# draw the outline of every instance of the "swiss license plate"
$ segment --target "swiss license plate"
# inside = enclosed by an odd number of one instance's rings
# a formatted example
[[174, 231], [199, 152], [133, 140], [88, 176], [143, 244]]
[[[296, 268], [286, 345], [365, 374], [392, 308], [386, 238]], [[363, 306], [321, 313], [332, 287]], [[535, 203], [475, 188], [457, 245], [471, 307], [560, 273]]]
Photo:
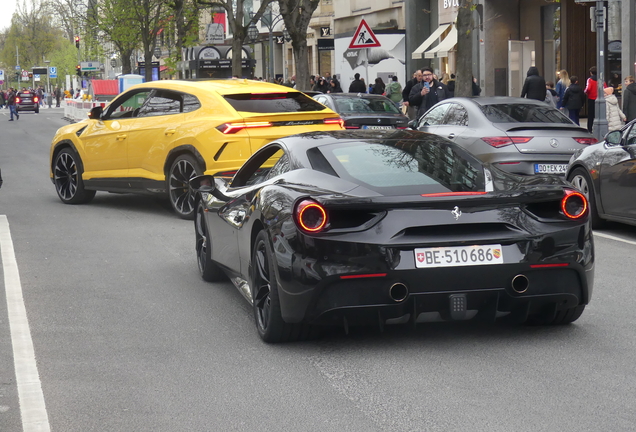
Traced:
[[421, 268], [446, 267], [463, 266], [484, 265], [503, 264], [503, 251], [501, 245], [497, 244], [491, 245], [483, 245], [452, 247], [420, 248], [414, 250], [416, 267]]
[[540, 174], [544, 173], [551, 174], [565, 174], [568, 168], [568, 164], [535, 164], [535, 173]]
[[378, 130], [390, 129], [394, 129], [394, 127], [392, 126], [385, 126], [379, 125], [381, 126], [375, 125], [366, 125], [362, 127], [363, 129]]

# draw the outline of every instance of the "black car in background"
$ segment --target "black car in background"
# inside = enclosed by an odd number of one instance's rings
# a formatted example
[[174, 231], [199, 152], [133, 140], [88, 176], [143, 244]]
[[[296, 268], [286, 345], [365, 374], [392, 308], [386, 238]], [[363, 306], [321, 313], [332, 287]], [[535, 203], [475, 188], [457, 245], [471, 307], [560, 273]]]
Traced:
[[580, 317], [591, 297], [594, 271], [594, 252], [585, 196], [559, 176], [513, 176], [484, 163], [459, 146], [436, 135], [407, 130], [370, 132], [356, 131], [313, 132], [277, 139], [255, 152], [229, 182], [204, 174], [189, 181], [196, 197], [195, 246], [200, 274], [208, 282], [228, 277], [253, 307], [258, 334], [266, 342], [301, 340], [316, 334], [320, 325], [343, 326], [397, 324], [474, 319], [550, 325], [571, 323]]
[[407, 129], [409, 118], [402, 114], [395, 104], [386, 96], [362, 93], [331, 93], [314, 95], [314, 99], [338, 113], [344, 121], [344, 125], [346, 129], [364, 129], [373, 130], [396, 129]]
[[34, 111], [36, 114], [39, 113], [39, 98], [35, 92], [29, 91], [20, 91], [16, 97], [16, 109], [18, 112], [23, 111]]
[[609, 132], [603, 142], [588, 147], [574, 154], [570, 162], [567, 174], [567, 179], [587, 196], [590, 203], [591, 219], [594, 228], [601, 227], [604, 220], [608, 220], [636, 225], [636, 121], [632, 121], [620, 130]]

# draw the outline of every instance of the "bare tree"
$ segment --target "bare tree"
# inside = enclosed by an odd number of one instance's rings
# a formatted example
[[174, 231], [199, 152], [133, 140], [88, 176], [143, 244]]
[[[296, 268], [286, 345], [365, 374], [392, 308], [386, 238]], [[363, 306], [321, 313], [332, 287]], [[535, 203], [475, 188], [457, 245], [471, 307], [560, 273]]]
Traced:
[[256, 23], [263, 15], [269, 5], [274, 0], [262, 0], [259, 8], [256, 13], [251, 15], [247, 5], [252, 3], [245, 0], [230, 0], [208, 1], [203, 0], [198, 3], [204, 5], [221, 7], [226, 11], [229, 26], [233, 36], [232, 43], [232, 76], [242, 76], [242, 46], [247, 36], [247, 31], [250, 25]]
[[296, 88], [300, 90], [309, 90], [309, 62], [306, 36], [309, 23], [314, 12], [318, 6], [320, 0], [278, 0], [280, 12], [283, 17], [285, 25], [290, 36], [296, 67]]
[[71, 42], [73, 42], [76, 35], [80, 35], [80, 29], [85, 21], [85, 17], [86, 9], [83, 3], [72, 0], [47, 0], [46, 6], [49, 12], [54, 18], [56, 22], [63, 31], [67, 39]]

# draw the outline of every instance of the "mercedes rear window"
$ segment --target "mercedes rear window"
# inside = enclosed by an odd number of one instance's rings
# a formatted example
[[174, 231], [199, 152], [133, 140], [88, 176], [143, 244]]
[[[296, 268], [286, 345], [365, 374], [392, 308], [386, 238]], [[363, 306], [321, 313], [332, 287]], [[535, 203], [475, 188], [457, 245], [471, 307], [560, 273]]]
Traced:
[[[417, 140], [412, 140], [377, 142], [347, 142], [319, 147], [321, 152], [338, 176], [364, 185], [381, 193], [386, 193], [387, 188], [391, 188], [393, 193], [408, 195], [413, 194], [448, 192], [485, 191], [485, 177], [481, 162], [465, 150], [434, 136], [427, 137]], [[308, 152], [313, 167], [314, 162]]]
[[301, 92], [284, 92], [280, 93], [254, 94], [233, 94], [224, 96], [236, 111], [244, 112], [263, 113], [300, 112], [313, 111], [324, 111], [326, 107]]
[[479, 106], [481, 110], [488, 120], [494, 123], [541, 123], [564, 124], [571, 125], [572, 123], [569, 118], [562, 114], [559, 110], [552, 108], [546, 104], [545, 106], [532, 104], [515, 103], [513, 104], [496, 104]]
[[334, 100], [337, 112], [342, 113], [370, 113], [377, 114], [382, 113], [399, 114], [400, 112], [392, 101], [381, 98], [342, 97], [334, 97]]

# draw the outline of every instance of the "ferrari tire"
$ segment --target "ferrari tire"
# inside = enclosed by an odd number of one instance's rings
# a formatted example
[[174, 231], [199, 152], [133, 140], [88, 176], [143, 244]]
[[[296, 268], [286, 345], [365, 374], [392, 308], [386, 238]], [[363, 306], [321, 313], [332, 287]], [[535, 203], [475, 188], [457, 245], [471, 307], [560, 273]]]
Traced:
[[320, 333], [317, 327], [304, 323], [287, 323], [282, 319], [278, 288], [278, 284], [273, 257], [275, 256], [272, 250], [267, 233], [262, 230], [256, 238], [253, 249], [251, 286], [253, 290], [253, 305], [255, 321], [258, 333], [262, 340], [269, 343], [287, 342], [296, 341], [317, 337]]
[[59, 152], [55, 158], [53, 166], [53, 179], [57, 194], [61, 201], [66, 204], [81, 204], [90, 202], [95, 197], [96, 191], [92, 190], [85, 190], [84, 183], [82, 177], [82, 164], [79, 156], [72, 148], [64, 148]]
[[592, 228], [595, 229], [602, 227], [603, 221], [600, 217], [596, 205], [594, 188], [590, 177], [586, 170], [580, 167], [574, 170], [567, 179], [588, 198], [590, 217], [592, 224]]
[[199, 202], [197, 209], [195, 220], [195, 230], [196, 242], [195, 246], [196, 250], [198, 266], [202, 279], [208, 282], [214, 282], [223, 280], [225, 276], [223, 272], [211, 259], [212, 253], [212, 244], [207, 226], [207, 223], [205, 219], [205, 213], [203, 204]]
[[39, 107], [36, 107], [34, 111], [35, 111], [35, 114], [39, 114]]
[[195, 207], [194, 196], [191, 192], [189, 186], [190, 179], [203, 173], [203, 171], [194, 157], [189, 154], [182, 154], [177, 157], [171, 165], [168, 173], [167, 184], [168, 196], [173, 209], [182, 219], [193, 220], [195, 216]]

